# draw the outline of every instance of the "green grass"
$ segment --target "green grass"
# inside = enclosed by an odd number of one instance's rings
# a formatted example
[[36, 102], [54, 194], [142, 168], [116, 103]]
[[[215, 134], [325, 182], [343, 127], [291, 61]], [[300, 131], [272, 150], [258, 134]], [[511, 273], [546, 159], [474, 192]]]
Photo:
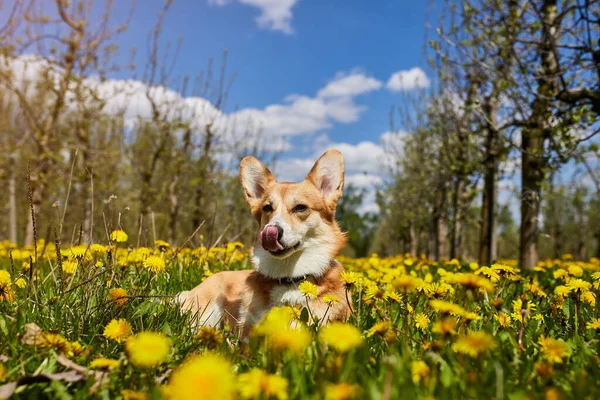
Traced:
[[[357, 273], [360, 279], [352, 290], [354, 313], [348, 323], [358, 328], [363, 338], [363, 345], [343, 354], [323, 342], [314, 323], [308, 327], [313, 339], [301, 355], [273, 350], [265, 340], [253, 336], [249, 343], [243, 343], [229, 330], [222, 332], [224, 340], [215, 346], [197, 338], [189, 327], [189, 316], [183, 315], [165, 297], [193, 287], [200, 282], [207, 271], [251, 268], [248, 259], [238, 255], [233, 262], [222, 262], [226, 252], [196, 256], [186, 250], [176, 258], [166, 253], [167, 269], [161, 274], [152, 273], [133, 257], [124, 263], [124, 249], [117, 253], [115, 266], [105, 254], [80, 261], [75, 276], [69, 277], [61, 272], [49, 247], [46, 258], [39, 257], [37, 280], [28, 283], [28, 272], [20, 270], [23, 257], [12, 264], [4, 257], [0, 268], [11, 272], [13, 283], [20, 275], [28, 284], [23, 288], [11, 285], [16, 299], [12, 302], [0, 300], [0, 353], [5, 371], [0, 386], [42, 373], [59, 373], [71, 370], [59, 362], [61, 347], [43, 348], [22, 342], [26, 324], [35, 322], [43, 331], [59, 333], [71, 342], [79, 342], [86, 349], [79, 355], [67, 355], [76, 364], [86, 367], [99, 356], [121, 360], [120, 367], [104, 374], [104, 380], [97, 385], [97, 375], [74, 383], [61, 380], [19, 385], [13, 398], [120, 398], [123, 389], [141, 391], [153, 398], [160, 398], [160, 387], [168, 382], [172, 371], [191, 355], [215, 352], [229, 360], [236, 375], [258, 368], [288, 379], [288, 398], [324, 398], [327, 384], [346, 382], [360, 387], [358, 398], [430, 398], [443, 399], [470, 398], [543, 399], [556, 393], [565, 398], [595, 398], [600, 389], [599, 329], [588, 328], [598, 317], [598, 305], [583, 300], [584, 294], [572, 292], [563, 298], [554, 294], [555, 287], [566, 285], [569, 279], [580, 279], [590, 286], [584, 291], [597, 299], [600, 264], [597, 260], [587, 263], [556, 261], [538, 272], [520, 273], [522, 280], [511, 280], [503, 276], [492, 290], [484, 292], [469, 284], [443, 277], [438, 269], [471, 273], [469, 265], [456, 263], [436, 264], [423, 259], [408, 259], [401, 256], [387, 259], [342, 259], [347, 268]], [[138, 368], [128, 361], [124, 345], [103, 337], [104, 327], [112, 320], [122, 318], [130, 322], [134, 333], [145, 331], [163, 332], [173, 344], [168, 359], [158, 367], [146, 370]], [[473, 331], [485, 331], [493, 343], [475, 357], [460, 352], [455, 345], [466, 334]], [[567, 352], [552, 361], [541, 349], [541, 337], [560, 339], [566, 343]], [[436, 310], [429, 301], [436, 296], [460, 306], [472, 314], [453, 317]], [[108, 290], [116, 287], [124, 288], [130, 297], [122, 308], [109, 299]], [[453, 292], [437, 296], [425, 290], [429, 282], [448, 282]], [[445, 318], [452, 318], [456, 324], [455, 333], [435, 333], [435, 324]], [[413, 363], [420, 360], [427, 366], [419, 380], [413, 373]], [[416, 328], [415, 319], [419, 313], [431, 320], [427, 328]], [[518, 298], [533, 310], [524, 314], [512, 308]], [[387, 321], [391, 327], [377, 334], [369, 330], [382, 321]], [[501, 326], [497, 318], [501, 313], [514, 316], [507, 326]], [[539, 283], [539, 291], [531, 291], [530, 283]], [[554, 277], [557, 270], [564, 270], [565, 277]], [[392, 290], [402, 298], [388, 297]], [[104, 266], [95, 266], [97, 260], [103, 261]], [[300, 319], [307, 320], [307, 312]]]

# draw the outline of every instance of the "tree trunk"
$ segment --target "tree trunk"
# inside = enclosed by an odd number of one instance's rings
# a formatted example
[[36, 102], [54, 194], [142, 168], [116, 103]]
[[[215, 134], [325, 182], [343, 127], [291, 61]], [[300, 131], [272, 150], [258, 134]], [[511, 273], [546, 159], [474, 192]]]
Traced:
[[521, 222], [520, 233], [520, 263], [522, 268], [532, 270], [539, 260], [538, 247], [539, 228], [538, 224], [541, 196], [541, 187], [544, 177], [543, 169], [545, 165], [544, 154], [544, 142], [551, 135], [549, 122], [552, 115], [552, 107], [551, 100], [554, 96], [556, 91], [556, 73], [558, 66], [556, 55], [553, 51], [553, 43], [555, 42], [557, 13], [556, 0], [545, 0], [542, 9], [542, 44], [540, 48], [540, 54], [542, 70], [538, 79], [537, 95], [532, 104], [528, 128], [522, 130], [521, 148], [522, 156]]
[[462, 256], [462, 234], [463, 230], [462, 228], [463, 216], [461, 200], [465, 184], [463, 179], [460, 176], [455, 183], [453, 194], [453, 222], [451, 236], [451, 241], [450, 258], [452, 259], [457, 258]]
[[484, 188], [482, 194], [479, 259], [480, 265], [489, 265], [497, 258], [496, 247], [497, 240], [496, 233], [496, 207], [498, 194], [497, 191], [497, 180], [499, 149], [498, 133], [495, 128], [498, 103], [497, 96], [491, 95], [484, 106], [484, 111], [488, 117], [486, 144], [485, 150], [486, 154], [484, 180]]
[[205, 197], [204, 185], [209, 176], [211, 169], [211, 153], [214, 138], [214, 134], [212, 130], [212, 125], [208, 124], [205, 128], [206, 135], [203, 146], [202, 154], [199, 160], [199, 170], [200, 175], [198, 180], [199, 182], [196, 186], [194, 201], [194, 207], [192, 221], [192, 229], [194, 230], [201, 224], [203, 213], [202, 204]]
[[410, 247], [409, 252], [412, 257], [415, 257], [417, 253], [417, 236], [414, 224], [415, 223], [411, 221], [409, 228], [410, 242]]
[[600, 225], [597, 229], [595, 236], [596, 236], [596, 243], [597, 241], [596, 248], [596, 258], [600, 259]]
[[526, 133], [523, 131], [521, 148], [522, 154], [522, 174], [521, 203], [520, 251], [520, 263], [522, 268], [527, 269], [533, 269], [539, 260], [538, 251], [539, 223], [541, 186], [543, 179], [542, 162], [540, 152], [543, 148], [543, 141], [540, 130], [533, 130]]
[[445, 189], [438, 192], [435, 203], [433, 213], [433, 245], [432, 256], [434, 260], [439, 261], [443, 255], [445, 244], [445, 233], [443, 215], [443, 210], [445, 202], [445, 198], [446, 194]]
[[16, 190], [16, 154], [12, 153], [9, 157], [9, 182], [8, 186], [9, 204], [9, 239], [11, 243], [16, 244], [18, 240], [17, 231], [17, 213]]
[[176, 189], [178, 178], [179, 177], [175, 177], [169, 186], [169, 198], [170, 202], [169, 215], [169, 230], [168, 237], [169, 243], [174, 244], [176, 239], [176, 234], [177, 222], [179, 211], [179, 203], [177, 194]]

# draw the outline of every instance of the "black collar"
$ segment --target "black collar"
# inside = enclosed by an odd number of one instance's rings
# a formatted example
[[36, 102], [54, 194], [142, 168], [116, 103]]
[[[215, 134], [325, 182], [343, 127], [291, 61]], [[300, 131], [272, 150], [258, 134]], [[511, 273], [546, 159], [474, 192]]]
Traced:
[[280, 284], [297, 284], [304, 281], [308, 279], [311, 275], [301, 275], [303, 276], [295, 277], [290, 277], [276, 278], [275, 280]]

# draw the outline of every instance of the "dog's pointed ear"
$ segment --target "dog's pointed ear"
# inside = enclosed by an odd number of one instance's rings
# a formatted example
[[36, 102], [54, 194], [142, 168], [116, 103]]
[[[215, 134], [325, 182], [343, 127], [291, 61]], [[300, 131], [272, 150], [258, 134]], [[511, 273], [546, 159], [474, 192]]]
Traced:
[[321, 192], [329, 204], [331, 202], [336, 203], [342, 195], [344, 184], [344, 160], [342, 154], [337, 150], [329, 150], [322, 155], [317, 161], [306, 178], [306, 179], [314, 184]]
[[240, 162], [240, 178], [242, 187], [244, 191], [246, 202], [252, 207], [261, 199], [268, 186], [277, 182], [276, 181], [269, 169], [253, 156], [247, 156]]

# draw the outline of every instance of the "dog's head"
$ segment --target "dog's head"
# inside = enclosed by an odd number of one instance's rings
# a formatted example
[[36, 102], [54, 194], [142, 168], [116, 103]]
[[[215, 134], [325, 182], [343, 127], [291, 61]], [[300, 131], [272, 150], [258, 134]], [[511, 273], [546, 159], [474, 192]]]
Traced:
[[258, 236], [259, 245], [255, 246], [253, 261], [258, 271], [271, 278], [294, 277], [305, 275], [321, 275], [327, 268], [330, 262], [345, 244], [345, 237], [334, 218], [336, 205], [342, 194], [344, 182], [344, 163], [342, 154], [336, 150], [330, 150], [319, 158], [303, 182], [295, 183], [277, 182], [267, 167], [253, 157], [247, 157], [242, 160], [240, 167], [240, 177], [246, 200], [260, 228]]

